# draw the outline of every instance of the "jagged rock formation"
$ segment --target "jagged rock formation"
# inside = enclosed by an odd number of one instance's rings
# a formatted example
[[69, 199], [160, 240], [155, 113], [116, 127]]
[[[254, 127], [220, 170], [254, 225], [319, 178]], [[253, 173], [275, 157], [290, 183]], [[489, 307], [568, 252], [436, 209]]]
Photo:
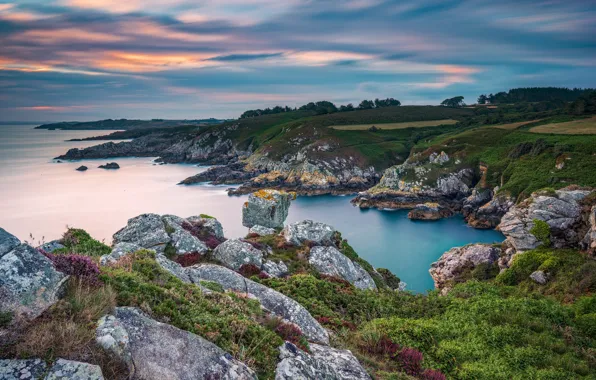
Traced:
[[310, 220], [304, 220], [299, 222], [293, 223], [288, 225], [282, 230], [282, 234], [287, 242], [296, 245], [300, 245], [305, 243], [309, 243], [319, 245], [333, 245], [335, 242], [336, 231], [333, 227], [323, 223]]
[[499, 260], [501, 249], [493, 246], [480, 244], [475, 244], [462, 247], [455, 247], [444, 253], [436, 262], [432, 263], [429, 271], [436, 288], [447, 292], [461, 277], [466, 271], [472, 270], [480, 265], [491, 265]]
[[463, 213], [469, 225], [475, 228], [484, 229], [494, 228], [500, 223], [503, 216], [514, 204], [513, 199], [506, 194], [496, 194], [493, 198], [492, 195], [493, 191], [487, 190], [482, 193], [491, 196], [487, 202], [483, 204], [479, 202], [479, 199], [484, 200], [486, 196], [482, 196], [471, 199], [475, 195], [473, 194], [464, 202]]
[[295, 194], [274, 190], [261, 190], [249, 195], [248, 200], [244, 205], [242, 211], [242, 221], [243, 225], [250, 228], [256, 225], [272, 228], [278, 228], [283, 227], [284, 222], [288, 214], [291, 200], [295, 199]]
[[13, 321], [17, 322], [22, 319], [29, 320], [35, 318], [58, 300], [62, 292], [68, 276], [56, 270], [51, 261], [37, 250], [25, 244], [14, 246], [18, 239], [3, 230], [1, 238], [0, 247], [4, 250], [12, 247], [14, 248], [0, 256], [0, 312], [10, 312], [13, 316]]
[[317, 246], [312, 248], [310, 252], [309, 263], [319, 272], [324, 274], [341, 278], [349, 282], [359, 289], [368, 289], [375, 290], [376, 286], [371, 276], [358, 264], [353, 262], [334, 247], [327, 247]]
[[427, 202], [427, 203], [416, 205], [408, 214], [408, 218], [414, 220], [437, 220], [454, 215], [451, 210], [447, 208], [443, 207], [436, 203]]
[[96, 332], [96, 340], [102, 347], [115, 355], [126, 363], [130, 370], [132, 379], [152, 380], [171, 379], [187, 380], [196, 379], [256, 379], [255, 373], [244, 364], [238, 361], [214, 344], [194, 334], [163, 323], [158, 322], [150, 318], [138, 309], [126, 307], [117, 307], [112, 314], [102, 317], [99, 322]]
[[236, 239], [229, 239], [217, 247], [213, 252], [213, 258], [223, 263], [228, 267], [235, 270], [239, 269], [246, 264], [253, 264], [260, 268], [263, 263], [263, 252], [255, 248], [249, 243]]
[[199, 183], [209, 183], [214, 185], [223, 184], [241, 184], [263, 173], [261, 170], [250, 170], [246, 168], [247, 164], [243, 162], [235, 162], [228, 165], [215, 166], [210, 168], [205, 171], [185, 179], [178, 184], [189, 185]]

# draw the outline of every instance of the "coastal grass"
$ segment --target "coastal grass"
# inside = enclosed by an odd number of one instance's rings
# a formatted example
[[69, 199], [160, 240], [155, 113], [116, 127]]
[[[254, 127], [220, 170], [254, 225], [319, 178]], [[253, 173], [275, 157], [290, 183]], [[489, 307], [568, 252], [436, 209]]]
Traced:
[[524, 121], [504, 124], [490, 125], [490, 127], [508, 130], [514, 130], [526, 125], [539, 122], [542, 119], [536, 119], [538, 120]]
[[375, 128], [384, 130], [391, 129], [396, 129], [415, 128], [436, 126], [445, 125], [450, 125], [458, 123], [458, 120], [448, 119], [443, 119], [441, 120], [413, 121], [414, 122], [389, 123], [368, 124], [352, 125], [335, 125], [328, 127], [330, 128], [340, 130], [367, 130], [374, 126]]
[[535, 133], [554, 134], [566, 134], [589, 135], [596, 134], [596, 116], [592, 116], [592, 117], [575, 120], [559, 123], [544, 124], [532, 128], [528, 131]]

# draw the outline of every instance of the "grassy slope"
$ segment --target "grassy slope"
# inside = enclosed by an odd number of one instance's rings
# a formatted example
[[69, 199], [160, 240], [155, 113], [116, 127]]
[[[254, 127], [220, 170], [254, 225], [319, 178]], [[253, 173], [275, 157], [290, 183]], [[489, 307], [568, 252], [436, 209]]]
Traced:
[[531, 127], [530, 132], [539, 133], [570, 134], [596, 134], [596, 116], [585, 118], [564, 122], [558, 123], [543, 124], [532, 128]]

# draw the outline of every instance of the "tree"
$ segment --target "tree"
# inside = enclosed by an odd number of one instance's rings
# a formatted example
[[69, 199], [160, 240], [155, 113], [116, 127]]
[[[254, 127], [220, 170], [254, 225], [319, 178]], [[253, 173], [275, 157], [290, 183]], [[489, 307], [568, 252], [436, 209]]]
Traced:
[[370, 100], [364, 100], [359, 104], [358, 109], [370, 109], [374, 108], [374, 102]]
[[442, 106], [453, 107], [461, 107], [466, 105], [463, 101], [464, 97], [462, 96], [457, 96], [452, 98], [446, 99], [441, 103]]
[[479, 103], [477, 104], [486, 104], [487, 100], [487, 96], [485, 94], [481, 94], [478, 98], [477, 102]]

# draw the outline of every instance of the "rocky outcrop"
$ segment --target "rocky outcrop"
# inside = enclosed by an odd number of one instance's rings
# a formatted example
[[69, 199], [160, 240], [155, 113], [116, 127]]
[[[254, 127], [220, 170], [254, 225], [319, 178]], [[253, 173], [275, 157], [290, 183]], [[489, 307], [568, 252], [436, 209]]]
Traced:
[[98, 168], [107, 169], [118, 169], [121, 167], [115, 162], [110, 162], [112, 163], [107, 163], [103, 165], [98, 166]]
[[315, 246], [310, 251], [309, 262], [318, 272], [343, 279], [349, 282], [359, 289], [375, 290], [376, 286], [371, 276], [358, 264], [353, 262], [347, 257], [334, 247], [329, 247]]
[[593, 255], [596, 255], [596, 206], [592, 206], [588, 218], [589, 227], [582, 241], [581, 245], [582, 249]]
[[199, 264], [186, 268], [186, 270], [192, 282], [198, 284], [202, 281], [211, 281], [219, 284], [225, 289], [248, 294], [257, 299], [266, 310], [298, 326], [309, 341], [325, 344], [329, 344], [329, 337], [327, 332], [310, 314], [304, 307], [294, 300], [274, 290], [250, 280], [231, 270], [224, 267], [212, 264]]
[[49, 242], [48, 242], [41, 245], [37, 248], [45, 252], [50, 253], [51, 253], [57, 250], [65, 248], [65, 246], [58, 240], [54, 240]]
[[21, 360], [16, 359], [12, 360], [0, 360], [0, 379], [13, 380], [21, 379], [28, 380], [67, 380], [104, 380], [100, 366], [62, 359], [58, 359], [49, 369], [46, 363], [40, 359], [33, 359]]
[[111, 254], [100, 256], [100, 265], [108, 265], [112, 263], [116, 262], [121, 259], [121, 258], [144, 248], [136, 244], [127, 242], [121, 242], [115, 244], [112, 248]]
[[263, 262], [263, 252], [255, 248], [249, 243], [236, 239], [230, 239], [219, 245], [212, 253], [213, 258], [221, 262], [226, 266], [232, 269], [237, 270], [246, 264], [253, 264], [260, 268]]
[[127, 226], [116, 232], [113, 236], [113, 244], [117, 245], [120, 243], [130, 243], [135, 244], [144, 248], [153, 249], [159, 252], [164, 252], [167, 242], [170, 242], [170, 238], [165, 229], [164, 223], [159, 215], [155, 214], [143, 214], [128, 220]]
[[21, 244], [19, 239], [6, 231], [2, 228], [0, 228], [0, 258], [17, 247]]
[[[501, 221], [502, 218], [514, 204], [514, 200], [506, 194], [497, 194], [486, 203], [478, 207], [471, 202], [466, 204], [464, 202], [464, 216], [468, 224], [474, 228], [485, 229], [491, 229], [497, 227]], [[487, 191], [484, 193], [491, 193], [493, 192]]]
[[201, 183], [209, 183], [214, 185], [227, 184], [241, 184], [263, 173], [263, 170], [250, 170], [246, 168], [247, 164], [243, 162], [235, 162], [228, 165], [218, 166], [211, 167], [207, 170], [185, 179], [178, 184], [187, 185]]
[[308, 354], [299, 349], [293, 344], [289, 342], [285, 342], [280, 348], [280, 361], [277, 366], [275, 380], [293, 380], [298, 379], [302, 380], [319, 379], [368, 380], [371, 378], [350, 351], [344, 350], [340, 350], [325, 346], [314, 344], [309, 345], [312, 354]]
[[88, 167], [83, 165], [81, 167], [80, 165], [77, 169], [76, 167], [76, 171], [84, 171], [88, 170]]
[[482, 264], [487, 265], [491, 265], [499, 260], [501, 249], [493, 246], [480, 244], [467, 245], [469, 246], [451, 248], [441, 256], [438, 261], [432, 263], [429, 271], [436, 288], [442, 290], [447, 290], [459, 280], [466, 271], [472, 270]]
[[533, 249], [546, 243], [534, 234], [537, 220], [546, 223], [549, 231], [545, 231], [550, 244], [556, 248], [577, 247], [584, 236], [578, 235], [579, 226], [582, 222], [580, 201], [592, 191], [586, 190], [560, 189], [554, 192], [543, 193], [539, 192], [535, 193], [529, 198], [514, 206], [504, 215], [498, 228], [506, 237], [508, 243], [517, 251], [523, 251]]
[[284, 277], [289, 273], [289, 269], [286, 264], [282, 261], [276, 261], [268, 260], [263, 263], [261, 270], [267, 274], [272, 277]]
[[489, 202], [493, 199], [493, 191], [489, 189], [480, 189], [474, 188], [469, 196], [463, 201], [462, 212], [463, 216], [466, 217], [483, 205], [487, 204]]
[[261, 236], [265, 236], [275, 234], [276, 232], [275, 228], [270, 228], [258, 225], [255, 225], [250, 228], [249, 229], [249, 234], [253, 234]]
[[437, 203], [426, 202], [428, 203], [420, 204], [416, 205], [408, 214], [408, 218], [414, 220], [437, 220], [448, 217], [452, 216], [453, 212], [449, 209], [441, 206]]
[[336, 230], [331, 226], [323, 223], [310, 220], [304, 220], [299, 222], [293, 223], [288, 225], [282, 230], [282, 234], [287, 242], [296, 245], [300, 245], [306, 243], [325, 246], [335, 244]]
[[25, 360], [11, 359], [0, 359], [0, 379], [16, 379], [33, 380], [42, 379], [47, 371], [47, 366], [44, 360], [38, 359], [29, 359]]
[[64, 289], [68, 276], [56, 270], [51, 261], [37, 250], [23, 243], [0, 257], [0, 312], [12, 312], [14, 322], [21, 320], [30, 320], [35, 318], [58, 300]]
[[119, 307], [111, 314], [100, 318], [96, 332], [96, 342], [128, 365], [132, 379], [154, 380], [169, 379], [189, 380], [196, 379], [256, 379], [255, 373], [244, 364], [238, 361], [214, 344], [194, 334], [163, 323], [158, 322], [150, 318], [138, 309], [126, 307]]
[[248, 200], [244, 205], [242, 211], [242, 221], [243, 225], [250, 228], [256, 225], [272, 228], [278, 228], [283, 227], [284, 222], [288, 214], [291, 201], [295, 198], [295, 194], [274, 190], [261, 190], [249, 195]]

